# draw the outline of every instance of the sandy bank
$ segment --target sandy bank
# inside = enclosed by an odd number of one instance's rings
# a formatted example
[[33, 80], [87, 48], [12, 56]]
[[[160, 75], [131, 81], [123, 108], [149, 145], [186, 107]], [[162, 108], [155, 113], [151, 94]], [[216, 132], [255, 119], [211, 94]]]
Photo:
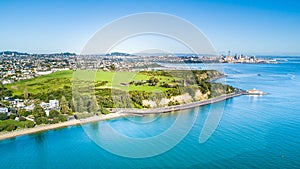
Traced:
[[104, 120], [116, 118], [123, 116], [127, 115], [126, 114], [112, 113], [110, 114], [98, 116], [95, 116], [84, 119], [76, 120], [72, 120], [55, 124], [40, 125], [33, 128], [26, 128], [17, 130], [10, 132], [4, 132], [0, 133], [0, 140], [2, 140], [19, 136], [23, 135], [36, 133], [49, 130], [71, 126], [83, 124], [88, 123]]

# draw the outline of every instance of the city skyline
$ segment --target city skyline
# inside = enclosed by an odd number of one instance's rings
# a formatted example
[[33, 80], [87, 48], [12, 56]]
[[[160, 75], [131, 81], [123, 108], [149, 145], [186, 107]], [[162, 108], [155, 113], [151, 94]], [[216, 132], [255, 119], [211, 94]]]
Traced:
[[[190, 1], [186, 2], [182, 1], [166, 1], [162, 2], [156, 1], [147, 2], [129, 1], [102, 1], [98, 2], [90, 0], [88, 4], [77, 1], [47, 1], [40, 2], [32, 0], [27, 2], [15, 1], [1, 1], [2, 12], [10, 15], [0, 15], [3, 24], [0, 30], [0, 51], [15, 51], [33, 53], [80, 52], [86, 43], [100, 28], [121, 17], [135, 13], [150, 12], [159, 12], [166, 13], [180, 17], [190, 22], [200, 29], [208, 38], [212, 42], [218, 53], [226, 53], [230, 50], [234, 53], [240, 53], [258, 55], [300, 55], [298, 39], [300, 38], [298, 31], [300, 27], [299, 19], [300, 13], [299, 9], [300, 3], [293, 1], [237, 1], [233, 0], [195, 1]], [[184, 49], [177, 45], [171, 45], [167, 42], [166, 49], [172, 48], [177, 50], [177, 53], [188, 53]], [[115, 50], [121, 52], [130, 52], [139, 49], [133, 49], [130, 51], [122, 51], [122, 47]], [[147, 43], [151, 44], [151, 40], [147, 37]], [[132, 45], [140, 42], [135, 41]], [[154, 48], [150, 45], [146, 47]]]

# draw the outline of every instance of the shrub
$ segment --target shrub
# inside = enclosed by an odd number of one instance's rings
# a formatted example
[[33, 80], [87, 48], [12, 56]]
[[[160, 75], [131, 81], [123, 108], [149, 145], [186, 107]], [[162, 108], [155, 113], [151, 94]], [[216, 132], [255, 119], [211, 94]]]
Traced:
[[57, 117], [54, 117], [52, 121], [50, 122], [53, 124], [61, 122], [59, 121], [61, 120]]
[[94, 115], [91, 113], [77, 113], [73, 116], [77, 119], [81, 119], [91, 117]]
[[48, 120], [46, 117], [38, 117], [34, 119], [36, 120], [35, 121], [37, 125], [44, 124], [48, 124], [49, 121]]
[[26, 121], [26, 118], [22, 117], [21, 118], [20, 116], [19, 121]]
[[0, 113], [0, 120], [7, 120], [9, 118], [6, 114]]
[[31, 121], [27, 121], [27, 123], [26, 127], [29, 128], [33, 128], [35, 125], [35, 123]]
[[4, 130], [5, 128], [6, 127], [1, 125], [0, 128], [0, 132]]
[[23, 127], [26, 128], [33, 128], [35, 126], [34, 122], [30, 121], [27, 121], [23, 122]]
[[16, 129], [18, 127], [16, 125], [12, 124], [7, 124], [5, 128], [6, 131], [12, 131]]
[[62, 122], [67, 121], [67, 117], [63, 115], [59, 115], [58, 117], [60, 122], [61, 121]]
[[32, 112], [30, 111], [26, 111], [25, 109], [21, 109], [18, 111], [18, 115], [21, 116], [28, 117], [26, 116], [32, 115]]
[[49, 118], [53, 118], [58, 117], [60, 113], [56, 110], [51, 110], [49, 113]]
[[12, 114], [9, 116], [9, 118], [14, 120], [17, 116]]
[[109, 114], [111, 112], [105, 108], [102, 107], [100, 108], [101, 114]]

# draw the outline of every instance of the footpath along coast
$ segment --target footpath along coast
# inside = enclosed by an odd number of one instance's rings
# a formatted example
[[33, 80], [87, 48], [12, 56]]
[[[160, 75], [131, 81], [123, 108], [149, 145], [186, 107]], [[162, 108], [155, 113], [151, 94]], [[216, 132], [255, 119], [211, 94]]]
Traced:
[[175, 111], [183, 110], [210, 104], [223, 101], [231, 98], [239, 96], [245, 94], [245, 91], [237, 89], [234, 93], [230, 94], [225, 94], [221, 96], [213, 98], [206, 100], [189, 103], [178, 105], [160, 108], [144, 109], [117, 109], [116, 108], [115, 113], [111, 113], [106, 115], [95, 116], [83, 119], [77, 120], [75, 119], [68, 121], [55, 124], [44, 125], [40, 125], [33, 128], [16, 130], [11, 132], [6, 132], [0, 133], [0, 140], [17, 137], [18, 136], [36, 133], [42, 132], [54, 129], [62, 128], [70, 126], [78, 125], [95, 122], [103, 120], [105, 120], [117, 118], [131, 115], [138, 114], [142, 115], [143, 114], [152, 114], [165, 113]]
[[215, 103], [219, 102], [235, 97], [245, 94], [245, 91], [241, 90], [239, 90], [234, 93], [230, 94], [225, 94], [218, 97], [213, 98], [206, 100], [193, 102], [180, 105], [170, 106], [161, 108], [143, 109], [117, 109], [117, 112], [121, 114], [121, 113], [128, 114], [153, 114], [164, 113], [181, 110], [188, 109], [201, 106]]

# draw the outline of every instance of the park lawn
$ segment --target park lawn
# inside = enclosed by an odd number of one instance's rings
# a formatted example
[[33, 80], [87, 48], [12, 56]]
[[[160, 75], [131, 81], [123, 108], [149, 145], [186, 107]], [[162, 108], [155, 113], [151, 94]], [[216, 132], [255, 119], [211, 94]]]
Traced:
[[[72, 83], [74, 79], [82, 80], [88, 83], [79, 84], [82, 85], [89, 85], [95, 82], [100, 81], [107, 81], [106, 85], [96, 88], [116, 88], [127, 91], [133, 91], [133, 90], [150, 92], [159, 90], [160, 91], [165, 91], [169, 88], [165, 88], [156, 86], [149, 86], [146, 84], [137, 86], [128, 84], [132, 81], [145, 81], [149, 79], [153, 76], [137, 72], [111, 72], [101, 71], [79, 70], [75, 71], [69, 70], [64, 71], [60, 71], [50, 74], [36, 77], [36, 78], [26, 80], [22, 80], [11, 84], [7, 84], [6, 87], [11, 90], [12, 90], [14, 95], [21, 95], [24, 93], [24, 89], [27, 88], [28, 92], [33, 94], [42, 93], [46, 93], [52, 90], [58, 89], [67, 86], [72, 87]], [[173, 77], [161, 76], [155, 76], [161, 82], [172, 83]]]
[[[51, 74], [40, 76], [37, 77], [32, 79], [22, 80], [11, 84], [7, 84], [6, 87], [11, 90], [12, 90], [14, 95], [19, 95], [23, 94], [25, 88], [27, 88], [28, 92], [31, 93], [38, 93], [49, 88], [61, 88], [65, 85], [71, 85], [70, 81], [72, 80], [73, 72], [72, 70], [67, 70], [65, 71], [61, 71], [55, 72]], [[68, 78], [69, 82], [65, 80], [67, 80]]]

